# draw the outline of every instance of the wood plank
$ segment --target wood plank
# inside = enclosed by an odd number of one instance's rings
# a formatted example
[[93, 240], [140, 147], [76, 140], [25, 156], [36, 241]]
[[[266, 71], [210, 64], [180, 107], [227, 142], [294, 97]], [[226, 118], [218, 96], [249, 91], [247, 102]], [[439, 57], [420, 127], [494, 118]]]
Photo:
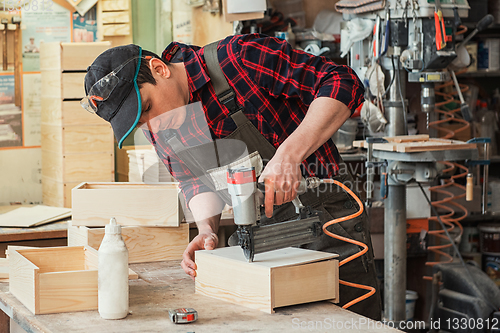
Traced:
[[35, 278], [38, 267], [30, 262], [15, 250], [10, 250], [9, 254], [10, 272], [9, 291], [32, 312], [34, 313], [36, 309], [35, 304], [35, 287], [36, 283]]
[[61, 43], [61, 70], [77, 70], [86, 71], [88, 66], [90, 66], [98, 55], [99, 55], [110, 47], [112, 43], [106, 42], [93, 42], [89, 43], [85, 42], [86, 43]]
[[62, 117], [61, 98], [53, 98], [42, 96], [41, 99], [41, 123], [51, 125], [62, 126]]
[[[85, 270], [84, 246], [78, 246], [76, 247], [58, 247], [36, 248], [28, 248], [15, 250], [39, 268], [39, 273], [55, 272], [76, 271]], [[9, 253], [12, 253], [11, 247], [9, 247]]]
[[60, 73], [61, 69], [61, 44], [58, 42], [40, 42], [40, 70], [42, 71], [51, 70], [55, 70]]
[[100, 117], [87, 111], [82, 108], [79, 101], [62, 101], [62, 124], [66, 126], [81, 125], [99, 125], [110, 124]]
[[417, 135], [408, 135], [389, 137], [383, 137], [390, 142], [394, 142], [399, 143], [408, 142], [427, 141], [429, 140], [429, 135], [427, 134], [421, 134]]
[[129, 23], [130, 21], [130, 16], [128, 11], [119, 11], [115, 12], [103, 12], [102, 15], [102, 20], [103, 24], [124, 23]]
[[[101, 125], [93, 125], [83, 126], [79, 125], [71, 126], [66, 126], [62, 128], [62, 132], [64, 145], [63, 150], [63, 155], [79, 153], [94, 153], [107, 152], [112, 153], [114, 148], [114, 138], [112, 129], [110, 123], [106, 123]], [[82, 112], [86, 112], [83, 109]]]
[[0, 279], [8, 279], [9, 277], [9, 259], [7, 258], [0, 258]]
[[42, 122], [41, 127], [41, 143], [42, 151], [49, 151], [61, 155], [63, 152], [63, 143], [62, 145], [63, 139], [62, 130], [60, 125], [50, 125]]
[[76, 182], [85, 180], [90, 181], [114, 181], [114, 153], [105, 152], [103, 153], [75, 154], [67, 155], [63, 156], [64, 160], [64, 169], [63, 178], [65, 182]]
[[[270, 313], [274, 312], [274, 308], [279, 306], [303, 303], [336, 298], [334, 285], [338, 283], [338, 276], [334, 277], [338, 264], [337, 260], [332, 260], [339, 255], [296, 248], [289, 248], [257, 254], [251, 264], [247, 262], [240, 247], [236, 246], [207, 251], [195, 251], [195, 260], [197, 267], [197, 274], [195, 282], [196, 293]], [[331, 288], [320, 288], [326, 284], [332, 284]], [[291, 289], [295, 291], [293, 296], [288, 295]], [[296, 292], [304, 289], [304, 293]], [[321, 266], [316, 268], [315, 264]], [[318, 274], [321, 270], [322, 274]], [[311, 287], [314, 283], [315, 287]]]
[[83, 183], [78, 188], [74, 188], [72, 194], [73, 225], [98, 226], [104, 226], [109, 223], [110, 218], [115, 217], [119, 225], [144, 226], [178, 226], [183, 217], [183, 212], [179, 202], [178, 193], [178, 183], [145, 184], [123, 183]]
[[63, 178], [63, 156], [57, 152], [42, 149], [42, 192], [43, 190], [43, 177], [49, 178], [56, 181], [62, 182]]
[[102, 8], [102, 12], [108, 11], [112, 11], [129, 10], [130, 6], [130, 0], [102, 0], [100, 1]]
[[127, 36], [131, 34], [131, 25], [128, 23], [122, 23], [118, 24], [104, 24], [103, 27], [103, 36], [105, 37], [118, 36]]
[[[46, 176], [42, 175], [42, 200], [45, 205], [59, 207], [66, 207], [64, 197], [64, 188], [63, 183]], [[42, 171], [43, 174], [43, 168]]]
[[82, 72], [83, 73], [62, 73], [62, 79], [61, 83], [62, 91], [62, 99], [82, 99], [85, 95], [84, 84], [84, 80], [86, 73]]
[[60, 69], [55, 69], [47, 70], [43, 69], [45, 70], [41, 70], [41, 96], [47, 98], [47, 97], [51, 98], [60, 99], [62, 98], [62, 90], [61, 86], [62, 82], [62, 74]]
[[35, 314], [42, 314], [68, 312], [78, 311], [93, 310], [97, 309], [98, 304], [98, 274], [97, 270], [83, 270], [79, 271], [72, 271], [45, 273], [39, 276], [40, 282], [39, 286], [40, 310]]

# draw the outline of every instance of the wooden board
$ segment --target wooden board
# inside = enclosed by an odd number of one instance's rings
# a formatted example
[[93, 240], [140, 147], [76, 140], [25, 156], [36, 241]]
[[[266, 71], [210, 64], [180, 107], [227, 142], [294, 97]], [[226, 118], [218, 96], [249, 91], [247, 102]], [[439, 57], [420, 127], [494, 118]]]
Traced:
[[100, 1], [102, 8], [103, 11], [116, 11], [129, 10], [129, 0], [102, 0]]
[[[377, 150], [406, 153], [447, 150], [468, 149], [476, 149], [478, 145], [460, 141], [444, 139], [429, 138], [428, 135], [418, 135], [414, 136], [383, 137], [388, 141], [388, 143], [373, 143], [373, 149]], [[353, 146], [356, 147], [367, 148], [368, 146], [365, 140], [353, 141]]]
[[109, 223], [110, 217], [115, 217], [119, 225], [126, 226], [164, 226], [177, 227], [183, 217], [183, 210], [179, 203], [178, 192], [178, 183], [145, 184], [141, 183], [98, 183], [86, 182], [72, 190], [73, 225], [96, 226], [104, 226]]
[[[178, 228], [167, 227], [122, 227], [122, 235], [129, 252], [129, 263], [137, 263], [172, 260], [178, 260], [182, 259], [182, 255], [189, 242], [189, 224], [182, 222]], [[98, 250], [104, 236], [104, 228], [90, 228], [83, 226], [75, 226], [68, 224], [68, 246], [78, 246], [87, 245]]]
[[[197, 293], [273, 314], [275, 307], [325, 300], [338, 300], [338, 260], [334, 260], [339, 255], [328, 253], [296, 248], [289, 248], [272, 251], [256, 255], [252, 264], [247, 262], [240, 247], [236, 246], [216, 249], [212, 251], [195, 251], [197, 273], [195, 285]], [[291, 290], [295, 292], [289, 296]]]
[[129, 23], [130, 21], [129, 15], [128, 11], [120, 11], [116, 12], [103, 12], [102, 15], [102, 23], [104, 24], [125, 23]]
[[68, 43], [50, 42], [48, 43], [41, 43], [40, 48], [40, 68], [42, 71], [49, 70], [55, 70], [60, 72], [65, 71], [80, 71], [85, 72], [88, 66], [94, 61], [96, 57], [110, 47], [110, 42]]
[[223, 0], [222, 7], [223, 5], [223, 12], [226, 22], [240, 21], [260, 19], [264, 17], [264, 12], [257, 12], [241, 13], [237, 13], [231, 14], [227, 13], [227, 0]]
[[71, 209], [39, 205], [31, 207], [21, 207], [6, 213], [0, 215], [0, 227], [31, 227], [40, 225], [67, 218], [71, 215]]

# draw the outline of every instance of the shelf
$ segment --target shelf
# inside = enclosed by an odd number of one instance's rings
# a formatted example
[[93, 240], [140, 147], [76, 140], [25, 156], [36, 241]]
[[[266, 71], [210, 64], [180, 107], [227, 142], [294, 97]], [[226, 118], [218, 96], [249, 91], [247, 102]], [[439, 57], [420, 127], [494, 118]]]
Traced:
[[476, 72], [468, 72], [457, 75], [459, 77], [499, 77], [500, 75], [500, 70], [493, 71], [485, 70], [480, 70]]

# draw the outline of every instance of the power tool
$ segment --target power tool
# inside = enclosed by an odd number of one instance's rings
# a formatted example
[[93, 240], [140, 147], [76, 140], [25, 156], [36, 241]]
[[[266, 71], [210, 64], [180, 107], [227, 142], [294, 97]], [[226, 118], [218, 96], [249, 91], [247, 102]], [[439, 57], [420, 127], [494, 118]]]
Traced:
[[[241, 167], [233, 169], [228, 169], [227, 175], [228, 191], [231, 196], [235, 223], [238, 227], [237, 234], [239, 243], [248, 262], [252, 262], [256, 254], [292, 246], [297, 246], [311, 243], [318, 239], [323, 234], [321, 223], [321, 213], [303, 205], [297, 195], [293, 201], [298, 217], [297, 219], [266, 225], [260, 223], [260, 202], [257, 187], [256, 175], [254, 167]], [[314, 178], [308, 178], [308, 182], [302, 178], [297, 194], [305, 193], [306, 189], [317, 186]]]

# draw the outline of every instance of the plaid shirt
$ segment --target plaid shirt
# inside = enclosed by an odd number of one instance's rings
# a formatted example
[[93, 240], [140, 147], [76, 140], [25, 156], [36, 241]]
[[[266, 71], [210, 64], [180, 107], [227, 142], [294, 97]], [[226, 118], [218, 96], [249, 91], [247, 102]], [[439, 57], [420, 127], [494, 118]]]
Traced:
[[[230, 36], [220, 42], [218, 48], [218, 56], [222, 70], [236, 95], [238, 104], [244, 107], [244, 113], [253, 124], [276, 149], [300, 124], [313, 100], [321, 96], [333, 98], [345, 104], [353, 112], [363, 101], [364, 87], [352, 69], [346, 66], [336, 64], [324, 57], [317, 57], [291, 48], [287, 41], [256, 34], [246, 35]], [[203, 48], [173, 42], [162, 52], [162, 58], [169, 62], [180, 56], [186, 69], [190, 96], [190, 103], [201, 102], [206, 119], [201, 120], [188, 112], [185, 125], [189, 128], [182, 131], [181, 140], [186, 146], [194, 146], [212, 140], [226, 137], [236, 129], [236, 125], [228, 115], [230, 111], [218, 101], [205, 63]], [[159, 139], [158, 135], [145, 131], [146, 136], [155, 147], [160, 158], [172, 174], [179, 182], [187, 203], [195, 194], [210, 191], [175, 155], [171, 147]], [[338, 173], [340, 156], [331, 138], [301, 164], [303, 176], [316, 176], [322, 178], [330, 178]], [[199, 130], [206, 121], [212, 138], [207, 138], [206, 131]]]

